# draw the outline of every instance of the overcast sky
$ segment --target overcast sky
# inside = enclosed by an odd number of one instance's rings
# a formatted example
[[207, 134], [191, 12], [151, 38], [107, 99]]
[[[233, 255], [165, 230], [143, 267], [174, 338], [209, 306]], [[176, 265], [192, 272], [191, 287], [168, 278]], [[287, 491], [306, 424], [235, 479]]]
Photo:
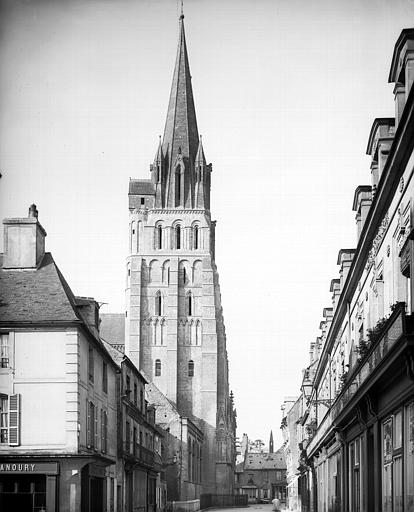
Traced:
[[[217, 220], [216, 249], [227, 335], [231, 383], [238, 413], [238, 433], [267, 441], [272, 427], [276, 444], [281, 444], [281, 406], [284, 396], [298, 394], [302, 368], [307, 365], [309, 344], [317, 335], [323, 307], [331, 307], [330, 280], [339, 276], [336, 260], [339, 249], [356, 246], [355, 221], [351, 203], [356, 186], [370, 183], [370, 159], [364, 154], [373, 118], [394, 116], [393, 87], [387, 80], [394, 44], [402, 29], [414, 25], [414, 0], [186, 0], [184, 8], [187, 42], [198, 121], [207, 160], [213, 164], [212, 187], [212, 217]], [[39, 208], [39, 220], [48, 232], [47, 246], [74, 292], [108, 303], [103, 312], [123, 312], [128, 213], [127, 194], [129, 177], [147, 178], [164, 125], [177, 46], [179, 6], [177, 0], [1, 0], [0, 90], [0, 218], [26, 216], [29, 205], [34, 202]]]

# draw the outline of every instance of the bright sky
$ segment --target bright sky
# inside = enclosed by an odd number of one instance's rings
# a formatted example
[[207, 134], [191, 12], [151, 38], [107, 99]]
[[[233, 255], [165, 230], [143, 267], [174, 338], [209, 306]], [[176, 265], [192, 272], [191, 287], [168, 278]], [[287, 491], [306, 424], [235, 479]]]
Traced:
[[[414, 24], [414, 0], [185, 0], [185, 26], [198, 122], [208, 162], [213, 162], [212, 215], [218, 221], [216, 249], [227, 335], [231, 383], [238, 413], [238, 434], [267, 440], [272, 427], [276, 446], [281, 444], [280, 422], [283, 397], [298, 394], [302, 368], [307, 365], [309, 343], [317, 336], [323, 308], [331, 305], [329, 282], [338, 275], [337, 250], [356, 246], [353, 195], [356, 186], [370, 183], [369, 159], [364, 152], [373, 118], [394, 115], [392, 87], [387, 81], [394, 44], [402, 29]], [[128, 212], [127, 195], [129, 177], [149, 178], [149, 166], [156, 152], [158, 137], [163, 131], [177, 45], [179, 7], [176, 0], [0, 0], [0, 172], [0, 218], [26, 216], [30, 203], [37, 203], [40, 220], [48, 234], [47, 245], [74, 292], [108, 303], [103, 312], [123, 312]]]

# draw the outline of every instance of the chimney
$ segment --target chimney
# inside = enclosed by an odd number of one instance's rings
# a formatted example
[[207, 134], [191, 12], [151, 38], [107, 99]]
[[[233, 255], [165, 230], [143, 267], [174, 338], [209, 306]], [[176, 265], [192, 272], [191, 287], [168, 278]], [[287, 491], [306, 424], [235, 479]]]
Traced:
[[97, 336], [99, 336], [99, 325], [100, 321], [99, 314], [99, 305], [93, 298], [87, 297], [81, 297], [77, 296], [75, 298], [75, 302], [78, 311], [82, 317], [84, 321], [94, 333]]
[[332, 296], [333, 312], [335, 312], [337, 306], [341, 291], [340, 284], [340, 279], [332, 279], [331, 282], [330, 288], [330, 292], [332, 292]]
[[338, 254], [337, 264], [341, 266], [340, 269], [340, 289], [343, 290], [352, 262], [355, 253], [355, 249], [341, 249]]
[[9, 269], [29, 270], [38, 268], [42, 260], [45, 253], [45, 242], [46, 232], [38, 220], [38, 212], [35, 204], [32, 204], [29, 209], [29, 213], [27, 218], [12, 218], [3, 220], [4, 230], [4, 248], [3, 269]]
[[367, 185], [362, 186], [358, 186], [355, 191], [353, 203], [353, 211], [356, 211], [357, 241], [359, 240], [363, 227], [365, 223], [372, 200], [371, 186]]
[[395, 132], [395, 118], [376, 118], [372, 125], [367, 145], [366, 154], [371, 155], [371, 170], [372, 188], [374, 195], [384, 169], [393, 140]]
[[389, 83], [395, 83], [394, 93], [395, 99], [396, 125], [398, 125], [412, 85], [414, 81], [414, 29], [404, 29], [401, 33], [395, 45], [388, 79]]

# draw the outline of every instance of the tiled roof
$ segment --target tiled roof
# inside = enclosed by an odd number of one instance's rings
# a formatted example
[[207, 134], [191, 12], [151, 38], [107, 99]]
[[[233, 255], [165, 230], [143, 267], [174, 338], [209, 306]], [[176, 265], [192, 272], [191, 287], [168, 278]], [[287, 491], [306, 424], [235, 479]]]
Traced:
[[120, 367], [121, 367], [122, 362], [126, 357], [125, 355], [103, 339], [102, 340], [103, 344], [106, 349], [115, 363]]
[[100, 337], [106, 341], [112, 344], [125, 344], [125, 315], [122, 313], [107, 313], [100, 315], [101, 322], [100, 325]]
[[57, 322], [69, 322], [81, 320], [76, 311], [74, 295], [57, 267], [50, 253], [46, 253], [38, 269], [34, 270], [3, 270], [2, 265], [3, 255], [0, 255], [0, 323], [12, 323], [28, 322], [32, 323]]
[[246, 456], [244, 467], [245, 470], [259, 470], [282, 469], [286, 469], [286, 464], [284, 455], [282, 449], [274, 453], [248, 453]]
[[155, 194], [154, 187], [153, 183], [149, 180], [143, 179], [137, 180], [133, 179], [135, 180], [130, 180], [129, 185], [129, 194], [138, 195], [153, 195]]

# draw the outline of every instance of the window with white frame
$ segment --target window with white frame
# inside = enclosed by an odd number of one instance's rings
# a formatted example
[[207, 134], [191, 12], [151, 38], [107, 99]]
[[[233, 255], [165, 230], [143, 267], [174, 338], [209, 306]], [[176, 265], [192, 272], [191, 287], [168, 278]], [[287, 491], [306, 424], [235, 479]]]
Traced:
[[3, 368], [8, 368], [9, 366], [9, 334], [7, 333], [2, 333], [4, 334], [0, 334], [0, 367]]

